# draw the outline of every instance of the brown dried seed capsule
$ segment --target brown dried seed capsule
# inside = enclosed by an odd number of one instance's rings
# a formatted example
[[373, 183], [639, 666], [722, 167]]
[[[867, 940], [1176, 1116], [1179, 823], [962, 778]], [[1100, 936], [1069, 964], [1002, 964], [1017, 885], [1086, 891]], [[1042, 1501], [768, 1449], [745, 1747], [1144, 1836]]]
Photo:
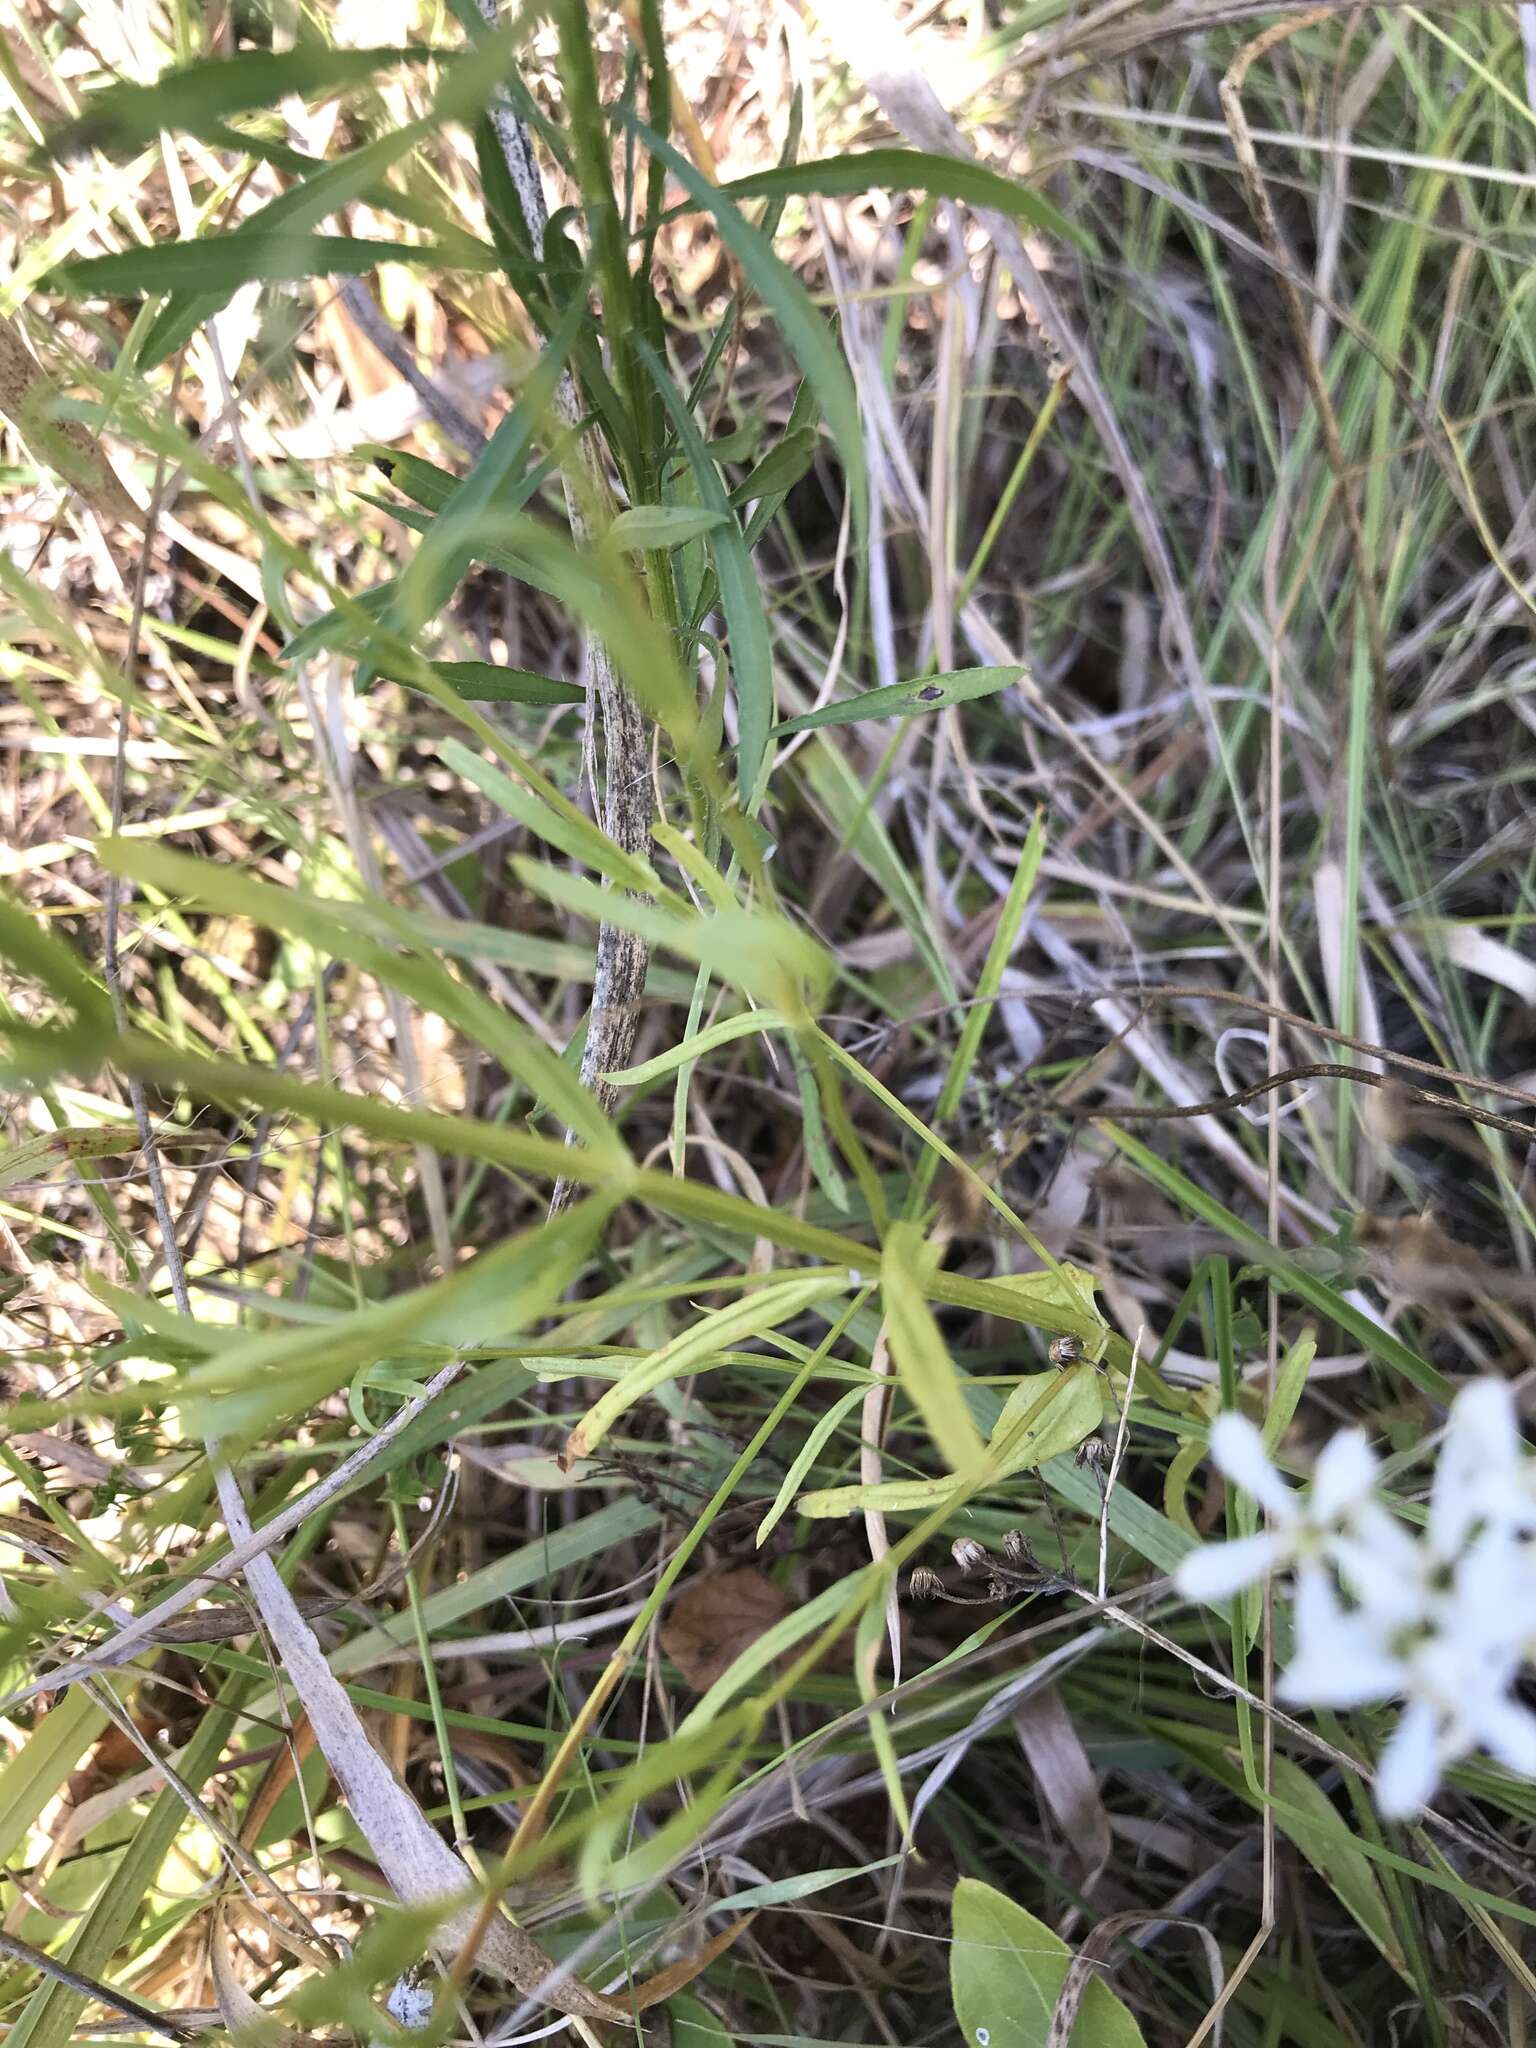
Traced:
[[1094, 1434], [1085, 1439], [1079, 1447], [1074, 1462], [1080, 1467], [1088, 1467], [1100, 1472], [1108, 1459], [1108, 1447], [1101, 1436]]
[[955, 1540], [952, 1546], [952, 1555], [957, 1566], [964, 1572], [970, 1572], [981, 1568], [990, 1563], [989, 1553], [980, 1542], [970, 1537], [962, 1537]]
[[909, 1597], [918, 1600], [930, 1600], [943, 1596], [944, 1588], [940, 1575], [931, 1567], [919, 1565], [913, 1568], [909, 1574], [907, 1588]]
[[1003, 1550], [1008, 1561], [1016, 1566], [1028, 1565], [1034, 1561], [1027, 1538], [1023, 1530], [1013, 1529], [1006, 1532], [1003, 1537]]
[[1079, 1361], [1083, 1355], [1081, 1342], [1075, 1335], [1066, 1334], [1055, 1337], [1049, 1344], [1048, 1355], [1051, 1363], [1059, 1367], [1064, 1367]]

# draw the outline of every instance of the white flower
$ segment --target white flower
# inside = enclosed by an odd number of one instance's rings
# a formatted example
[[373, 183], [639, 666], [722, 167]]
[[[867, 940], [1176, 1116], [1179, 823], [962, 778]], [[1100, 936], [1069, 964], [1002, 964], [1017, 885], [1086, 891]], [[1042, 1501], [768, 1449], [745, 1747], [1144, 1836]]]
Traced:
[[1391, 1559], [1406, 1567], [1413, 1550], [1412, 1540], [1371, 1496], [1379, 1468], [1363, 1431], [1352, 1429], [1337, 1433], [1318, 1458], [1309, 1495], [1303, 1496], [1290, 1486], [1271, 1461], [1259, 1430], [1242, 1415], [1231, 1411], [1218, 1417], [1210, 1429], [1210, 1455], [1227, 1477], [1254, 1497], [1266, 1513], [1268, 1525], [1264, 1532], [1227, 1543], [1205, 1545], [1187, 1555], [1176, 1570], [1176, 1585], [1188, 1598], [1220, 1600], [1286, 1564], [1307, 1565], [1351, 1557]]
[[1344, 1709], [1401, 1696], [1409, 1703], [1377, 1767], [1376, 1800], [1385, 1818], [1411, 1818], [1427, 1804], [1446, 1766], [1480, 1747], [1514, 1771], [1536, 1777], [1536, 1716], [1509, 1696], [1522, 1659], [1520, 1617], [1529, 1596], [1526, 1567], [1502, 1531], [1493, 1531], [1471, 1547], [1436, 1591], [1427, 1585], [1418, 1613], [1405, 1615], [1396, 1603], [1346, 1608], [1326, 1572], [1314, 1567], [1299, 1574], [1293, 1616], [1298, 1652], [1279, 1682], [1281, 1695], [1304, 1704]]
[[1536, 1648], [1536, 1464], [1525, 1452], [1513, 1399], [1505, 1382], [1488, 1379], [1468, 1385], [1452, 1404], [1430, 1492], [1423, 1534], [1415, 1535], [1374, 1494], [1379, 1469], [1362, 1430], [1342, 1431], [1321, 1453], [1305, 1496], [1281, 1478], [1253, 1425], [1237, 1414], [1222, 1415], [1210, 1430], [1212, 1459], [1264, 1509], [1268, 1524], [1261, 1534], [1196, 1549], [1180, 1565], [1176, 1582], [1186, 1595], [1214, 1601], [1284, 1566], [1295, 1571], [1294, 1654], [1280, 1682], [1281, 1695], [1308, 1706], [1346, 1709], [1402, 1698], [1404, 1711], [1376, 1771], [1376, 1799], [1383, 1816], [1402, 1819], [1423, 1811], [1448, 1765], [1480, 1749], [1513, 1771], [1536, 1779], [1536, 1714], [1512, 1697], [1515, 1680]]

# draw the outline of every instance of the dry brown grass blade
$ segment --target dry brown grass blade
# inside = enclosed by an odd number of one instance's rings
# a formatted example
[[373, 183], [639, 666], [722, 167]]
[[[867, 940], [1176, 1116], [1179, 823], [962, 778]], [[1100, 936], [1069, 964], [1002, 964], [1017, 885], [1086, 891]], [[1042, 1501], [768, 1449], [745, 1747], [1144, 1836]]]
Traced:
[[635, 2015], [671, 1997], [694, 1981], [749, 1928], [756, 1917], [755, 1913], [749, 1912], [712, 1938], [693, 1954], [666, 1967], [635, 1988], [624, 2003]]

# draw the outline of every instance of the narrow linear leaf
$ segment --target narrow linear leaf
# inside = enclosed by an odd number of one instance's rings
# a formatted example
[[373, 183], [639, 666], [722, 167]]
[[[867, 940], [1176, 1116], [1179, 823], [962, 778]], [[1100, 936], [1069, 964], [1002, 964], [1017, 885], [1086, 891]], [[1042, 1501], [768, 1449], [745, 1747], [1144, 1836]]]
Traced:
[[723, 514], [705, 508], [662, 504], [638, 504], [621, 511], [612, 522], [608, 532], [611, 542], [629, 552], [663, 551], [679, 547], [710, 533], [723, 524]]
[[852, 378], [827, 326], [793, 272], [776, 255], [768, 238], [746, 220], [736, 203], [704, 178], [688, 159], [622, 106], [614, 114], [666, 165], [697, 207], [710, 212], [724, 241], [779, 324], [788, 345], [815, 391], [839, 452], [853, 505], [855, 526], [862, 542], [868, 528], [868, 485], [858, 404]]
[[[529, 671], [481, 661], [443, 661], [429, 664], [437, 677], [458, 695], [468, 701], [501, 701], [539, 707], [582, 704], [588, 694], [581, 686]], [[420, 690], [423, 686], [410, 677], [401, 676], [396, 679], [407, 688]]]
[[754, 565], [717, 469], [690, 410], [655, 351], [642, 341], [637, 345], [687, 457], [701, 503], [712, 514], [711, 545], [722, 608], [725, 612], [738, 715], [738, 790], [743, 806], [752, 807], [763, 768], [773, 710], [773, 678], [770, 633]]
[[633, 1067], [606, 1074], [602, 1078], [615, 1084], [629, 1087], [661, 1079], [681, 1066], [742, 1037], [769, 1031], [792, 1028], [792, 1020], [781, 1013], [770, 1009], [756, 1009], [720, 1021], [654, 1058]]
[[982, 164], [921, 151], [891, 148], [858, 152], [832, 159], [779, 167], [728, 183], [720, 189], [734, 198], [783, 197], [795, 195], [838, 196], [863, 193], [878, 187], [927, 193], [1007, 215], [1068, 242], [1090, 255], [1095, 252], [1094, 239], [1039, 192]]
[[306, 42], [288, 51], [247, 51], [221, 62], [205, 62], [167, 72], [148, 84], [117, 83], [90, 97], [81, 116], [53, 131], [47, 139], [48, 152], [59, 158], [92, 149], [133, 149], [150, 142], [162, 131], [200, 133], [208, 124], [232, 114], [277, 106], [287, 96], [313, 97], [368, 80], [381, 71], [430, 61], [440, 53], [426, 46], [335, 49]]
[[755, 1289], [741, 1299], [706, 1315], [678, 1337], [638, 1362], [586, 1412], [567, 1438], [559, 1458], [563, 1469], [590, 1455], [619, 1417], [658, 1386], [691, 1370], [702, 1359], [727, 1350], [745, 1339], [764, 1335], [814, 1303], [847, 1293], [853, 1282], [847, 1270], [820, 1270], [797, 1273]]
[[474, 249], [309, 233], [289, 235], [249, 235], [237, 232], [119, 252], [58, 267], [39, 286], [73, 298], [118, 297], [194, 288], [226, 294], [248, 281], [285, 282], [330, 274], [363, 275], [383, 263], [491, 270], [499, 260], [490, 245]]
[[981, 1464], [983, 1440], [965, 1401], [960, 1379], [922, 1290], [923, 1271], [936, 1264], [935, 1255], [917, 1225], [903, 1221], [892, 1226], [884, 1243], [881, 1267], [881, 1289], [891, 1349], [901, 1382], [921, 1413], [934, 1442], [953, 1472], [966, 1477]]
[[1022, 666], [972, 668], [948, 672], [929, 678], [902, 682], [869, 690], [854, 698], [839, 701], [779, 723], [773, 730], [777, 738], [816, 728], [936, 711], [996, 694], [1018, 682], [1027, 672]]

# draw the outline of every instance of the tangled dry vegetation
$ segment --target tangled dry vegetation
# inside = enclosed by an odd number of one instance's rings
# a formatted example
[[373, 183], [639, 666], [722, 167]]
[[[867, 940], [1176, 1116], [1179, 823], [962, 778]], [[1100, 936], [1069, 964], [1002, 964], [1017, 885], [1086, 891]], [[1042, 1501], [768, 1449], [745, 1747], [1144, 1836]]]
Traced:
[[1533, 8], [1032, 0], [1005, 6], [558, 4], [502, 23], [472, 4], [15, 5], [3, 53], [3, 675], [4, 1434], [0, 1434], [0, 2011], [10, 2048], [92, 2037], [305, 2039], [847, 2044], [1499, 2043], [1527, 2038], [1536, 1787], [1474, 1756], [1412, 1825], [1377, 1818], [1369, 1778], [1395, 1709], [1298, 1717], [1273, 1703], [1284, 1603], [1190, 1604], [1169, 1581], [1194, 1540], [1251, 1526], [1205, 1452], [1211, 1419], [1239, 1407], [1293, 1475], [1340, 1424], [1369, 1430], [1396, 1515], [1422, 1522], [1429, 1450], [1468, 1378], [1532, 1379], [1533, 815]]

